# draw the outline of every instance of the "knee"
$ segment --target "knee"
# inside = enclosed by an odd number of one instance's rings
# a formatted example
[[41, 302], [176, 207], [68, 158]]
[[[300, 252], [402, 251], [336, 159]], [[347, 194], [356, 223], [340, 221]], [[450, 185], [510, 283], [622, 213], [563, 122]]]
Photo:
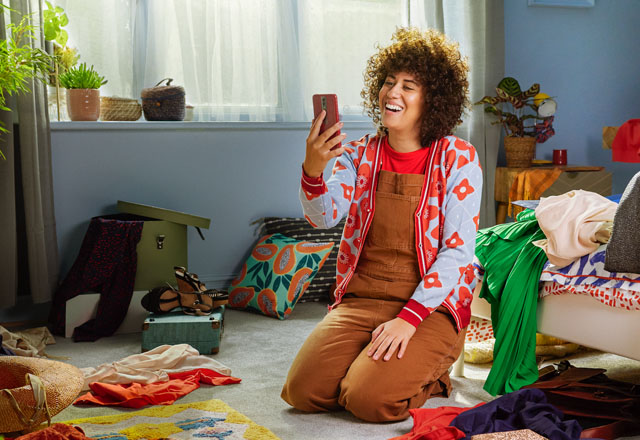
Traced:
[[307, 412], [316, 412], [337, 409], [337, 397], [331, 395], [330, 391], [320, 383], [307, 377], [303, 377], [290, 374], [283, 387], [281, 393], [281, 398], [290, 405], [299, 410]]
[[396, 401], [391, 400], [388, 394], [381, 391], [379, 388], [373, 387], [369, 384], [351, 384], [343, 382], [339, 400], [340, 405], [360, 419], [370, 422], [381, 422], [398, 421], [403, 420], [409, 417], [408, 406], [408, 402]]
[[306, 386], [300, 379], [290, 373], [281, 391], [281, 398], [290, 405], [295, 408], [304, 411], [310, 411], [310, 388]]

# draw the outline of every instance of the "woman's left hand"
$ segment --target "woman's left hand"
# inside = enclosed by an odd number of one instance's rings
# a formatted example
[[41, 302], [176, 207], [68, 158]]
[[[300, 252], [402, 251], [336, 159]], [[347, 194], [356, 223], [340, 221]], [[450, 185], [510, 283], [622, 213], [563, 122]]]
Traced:
[[395, 318], [378, 326], [372, 333], [372, 344], [366, 355], [377, 361], [382, 355], [385, 362], [390, 360], [392, 355], [398, 350], [398, 359], [402, 358], [410, 339], [414, 335], [416, 328], [406, 321], [400, 318]]

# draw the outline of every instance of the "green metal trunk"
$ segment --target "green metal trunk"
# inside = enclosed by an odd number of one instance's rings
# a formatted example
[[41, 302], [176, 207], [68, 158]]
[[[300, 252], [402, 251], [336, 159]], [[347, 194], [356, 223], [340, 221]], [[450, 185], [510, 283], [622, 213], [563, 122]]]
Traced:
[[147, 290], [170, 283], [175, 286], [174, 266], [188, 267], [187, 226], [209, 229], [210, 219], [206, 218], [161, 208], [124, 201], [117, 201], [117, 208], [121, 212], [137, 216], [144, 220], [144, 224], [141, 238], [136, 248], [137, 254], [137, 267], [134, 291]]
[[223, 333], [224, 311], [224, 306], [215, 309], [210, 316], [195, 316], [187, 315], [180, 311], [173, 311], [166, 314], [151, 314], [144, 320], [142, 335], [142, 344], [141, 348], [143, 352], [165, 344], [172, 345], [186, 343], [197, 349], [203, 355], [218, 353], [221, 339]]

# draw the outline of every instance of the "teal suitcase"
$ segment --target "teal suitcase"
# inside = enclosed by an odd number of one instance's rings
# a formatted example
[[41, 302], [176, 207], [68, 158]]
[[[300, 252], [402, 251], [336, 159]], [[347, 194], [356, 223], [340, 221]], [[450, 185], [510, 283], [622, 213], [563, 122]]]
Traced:
[[224, 305], [214, 310], [209, 316], [195, 316], [187, 315], [180, 311], [173, 311], [166, 314], [151, 314], [145, 319], [142, 330], [142, 343], [141, 348], [143, 352], [165, 344], [172, 345], [186, 343], [198, 350], [203, 355], [218, 353], [221, 339], [223, 333]]

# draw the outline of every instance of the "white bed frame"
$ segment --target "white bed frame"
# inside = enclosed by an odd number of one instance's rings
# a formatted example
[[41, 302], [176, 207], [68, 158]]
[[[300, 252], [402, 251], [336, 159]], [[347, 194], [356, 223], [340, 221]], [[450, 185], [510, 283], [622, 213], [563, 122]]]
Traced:
[[[537, 316], [537, 328], [539, 333], [559, 338], [570, 342], [626, 357], [640, 361], [640, 311], [610, 307], [604, 304], [588, 295], [580, 295], [568, 293], [560, 295], [548, 295], [538, 301]], [[474, 292], [474, 299], [471, 306], [472, 316], [491, 320], [490, 304], [477, 296], [481, 285], [479, 281]], [[464, 350], [451, 372], [453, 376], [464, 376]]]

